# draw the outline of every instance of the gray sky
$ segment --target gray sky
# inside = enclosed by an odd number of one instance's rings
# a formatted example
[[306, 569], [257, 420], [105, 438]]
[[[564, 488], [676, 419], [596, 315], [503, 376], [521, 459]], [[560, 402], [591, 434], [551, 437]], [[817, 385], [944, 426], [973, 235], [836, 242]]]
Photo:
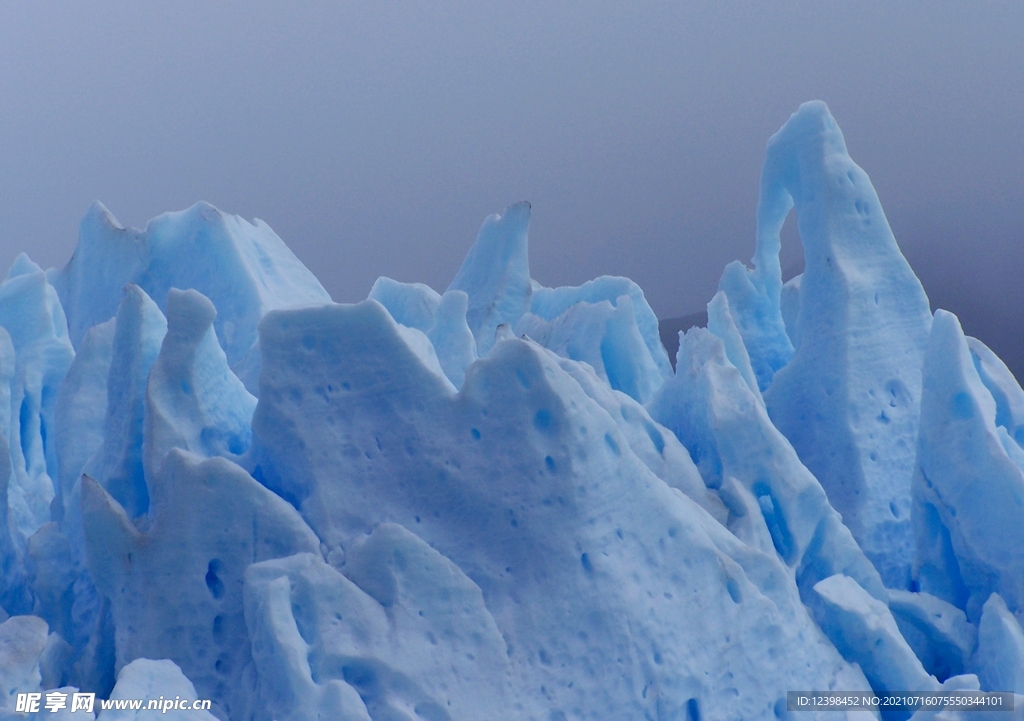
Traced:
[[[223, 210], [268, 221], [339, 302], [361, 300], [379, 274], [446, 288], [485, 216], [523, 198], [532, 201], [531, 262], [534, 277], [546, 284], [576, 284], [601, 274], [627, 275], [638, 282], [661, 318], [697, 311], [711, 298], [725, 262], [752, 257], [758, 179], [765, 143], [804, 99], [824, 99], [843, 128], [852, 157], [870, 174], [904, 253], [921, 277], [934, 305], [958, 312], [966, 326], [1024, 372], [1024, 282], [1024, 4], [1017, 2], [603, 2], [599, 0], [488, 2], [92, 2], [56, 3], [7, 3], [0, 14], [0, 265], [7, 266], [22, 249], [44, 266], [65, 264], [73, 249], [79, 220], [93, 199], [102, 200], [123, 223], [141, 227], [151, 216], [205, 199]], [[790, 233], [783, 265], [800, 262], [798, 245]]]

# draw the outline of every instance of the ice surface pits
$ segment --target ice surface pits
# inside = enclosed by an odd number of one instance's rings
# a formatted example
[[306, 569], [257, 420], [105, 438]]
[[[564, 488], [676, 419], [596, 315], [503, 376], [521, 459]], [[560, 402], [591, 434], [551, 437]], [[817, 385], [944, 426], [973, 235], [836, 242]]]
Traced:
[[[156, 218], [142, 231], [123, 228], [97, 203], [83, 219], [77, 250], [65, 267], [44, 272], [23, 255], [0, 285], [0, 719], [14, 718], [17, 693], [81, 689], [112, 698], [185, 696], [211, 699], [213, 718], [235, 721], [717, 720], [787, 718], [787, 691], [1024, 690], [1024, 392], [999, 358], [942, 310], [935, 314], [893, 237], [868, 177], [850, 158], [837, 125], [822, 103], [808, 103], [769, 142], [762, 178], [754, 267], [730, 263], [708, 308], [708, 324], [682, 336], [674, 373], [642, 289], [626, 278], [602, 277], [576, 287], [546, 288], [529, 278], [527, 202], [487, 219], [447, 290], [380, 278], [362, 303], [337, 306], [268, 226], [224, 214], [206, 204]], [[779, 230], [795, 208], [807, 270], [784, 286], [781, 279]], [[99, 719], [142, 719], [145, 713], [103, 711]], [[915, 718], [968, 718], [922, 710]]]

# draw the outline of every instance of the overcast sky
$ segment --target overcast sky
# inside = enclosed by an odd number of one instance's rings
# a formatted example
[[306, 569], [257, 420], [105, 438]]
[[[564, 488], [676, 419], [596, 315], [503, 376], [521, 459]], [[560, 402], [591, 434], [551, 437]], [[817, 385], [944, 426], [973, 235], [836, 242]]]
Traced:
[[[0, 14], [0, 263], [6, 267], [22, 249], [43, 266], [64, 265], [73, 251], [79, 220], [92, 200], [99, 199], [126, 225], [143, 226], [150, 217], [206, 200], [226, 211], [267, 221], [340, 303], [362, 299], [378, 275], [446, 288], [485, 216], [523, 198], [533, 203], [530, 252], [533, 276], [547, 285], [576, 284], [604, 273], [636, 279], [661, 318], [694, 312], [709, 300], [727, 261], [752, 257], [759, 172], [765, 143], [803, 100], [825, 99], [844, 131], [851, 154], [872, 178], [894, 232], [934, 303], [959, 313], [965, 325], [1024, 371], [1024, 137], [1024, 2], [616, 2], [587, 1], [445, 2], [54, 2], [6, 3]], [[799, 244], [791, 232], [784, 247], [784, 266], [799, 263]]]

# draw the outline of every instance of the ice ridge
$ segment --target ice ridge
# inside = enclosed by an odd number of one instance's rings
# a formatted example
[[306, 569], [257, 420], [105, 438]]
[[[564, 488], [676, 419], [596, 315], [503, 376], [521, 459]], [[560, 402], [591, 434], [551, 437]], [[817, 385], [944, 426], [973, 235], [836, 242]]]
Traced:
[[[21, 255], [0, 286], [0, 719], [41, 718], [16, 711], [18, 694], [82, 690], [110, 699], [177, 695], [211, 699], [211, 712], [187, 716], [225, 721], [568, 721], [572, 719], [789, 719], [788, 691], [1024, 690], [1024, 391], [988, 346], [964, 335], [954, 315], [930, 310], [923, 290], [897, 246], [868, 177], [850, 158], [838, 126], [823, 103], [807, 103], [769, 140], [762, 177], [753, 268], [730, 263], [708, 305], [708, 325], [682, 334], [674, 372], [643, 291], [629, 279], [605, 276], [574, 287], [546, 288], [529, 277], [527, 202], [486, 218], [461, 267], [443, 294], [423, 284], [379, 278], [361, 303], [336, 305], [272, 230], [203, 204], [126, 230], [98, 203], [83, 218], [77, 250], [64, 269], [45, 271]], [[779, 230], [794, 209], [807, 262], [804, 274], [782, 284]], [[973, 713], [921, 710], [914, 718], [973, 718]], [[101, 711], [98, 719], [142, 718], [144, 713]], [[800, 717], [830, 719], [834, 711], [810, 711]]]

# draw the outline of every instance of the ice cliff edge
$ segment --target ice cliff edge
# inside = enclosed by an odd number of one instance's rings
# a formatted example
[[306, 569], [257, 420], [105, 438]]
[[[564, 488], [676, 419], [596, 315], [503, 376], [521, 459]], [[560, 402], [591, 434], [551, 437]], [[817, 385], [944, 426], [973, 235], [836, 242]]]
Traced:
[[[754, 266], [730, 263], [708, 308], [708, 325], [682, 335], [674, 372], [641, 289], [627, 278], [601, 277], [578, 287], [546, 288], [529, 278], [527, 202], [489, 218], [446, 291], [380, 278], [362, 303], [337, 305], [267, 225], [227, 215], [204, 203], [152, 220], [144, 231], [125, 229], [98, 203], [83, 218], [78, 248], [64, 269], [45, 271], [21, 256], [0, 287], [0, 719], [30, 717], [16, 708], [26, 693], [86, 691], [103, 699], [185, 694], [211, 700], [211, 716], [230, 721], [573, 719], [788, 719], [787, 692], [993, 690], [1024, 694], [1024, 446], [1024, 391], [996, 356], [944, 310], [932, 315], [923, 289], [900, 252], [866, 173], [850, 159], [841, 132], [823, 103], [806, 103], [769, 142], [762, 176]], [[790, 284], [781, 281], [779, 230], [795, 209], [807, 270]]]

